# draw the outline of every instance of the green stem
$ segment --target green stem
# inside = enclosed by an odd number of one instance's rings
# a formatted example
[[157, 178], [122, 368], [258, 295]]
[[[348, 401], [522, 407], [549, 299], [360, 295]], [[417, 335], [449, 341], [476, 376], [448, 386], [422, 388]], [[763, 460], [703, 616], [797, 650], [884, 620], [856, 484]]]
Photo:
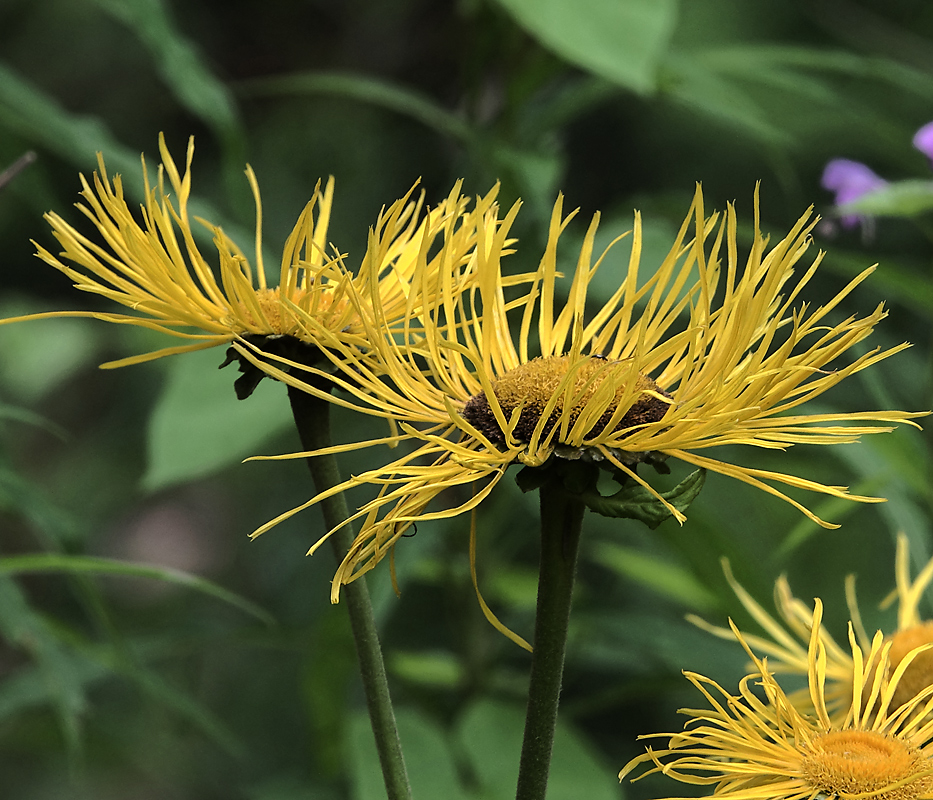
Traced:
[[525, 729], [520, 763], [516, 800], [545, 800], [561, 687], [578, 547], [585, 507], [579, 496], [567, 492], [559, 482], [552, 480], [540, 488], [540, 500], [542, 538], [534, 642]]
[[[344, 602], [348, 610], [357, 652], [366, 700], [386, 788], [388, 800], [410, 800], [411, 792], [391, 701], [381, 647], [365, 578], [360, 578], [343, 587]], [[331, 446], [329, 414], [330, 403], [289, 386], [288, 392], [294, 418], [303, 447], [310, 452]], [[306, 459], [316, 488], [320, 492], [339, 483], [341, 479], [335, 455], [323, 455]], [[342, 492], [320, 502], [327, 528], [331, 529], [348, 519], [350, 515]], [[329, 538], [336, 558], [340, 564], [352, 545], [355, 535], [347, 524]]]

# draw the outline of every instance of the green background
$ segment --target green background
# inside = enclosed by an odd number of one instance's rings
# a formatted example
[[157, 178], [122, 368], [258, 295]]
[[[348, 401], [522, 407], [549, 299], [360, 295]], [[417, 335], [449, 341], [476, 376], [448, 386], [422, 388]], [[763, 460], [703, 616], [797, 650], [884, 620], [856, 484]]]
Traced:
[[[319, 178], [337, 177], [330, 240], [358, 260], [377, 212], [419, 180], [434, 203], [462, 176], [467, 194], [482, 194], [500, 178], [504, 203], [523, 197], [516, 268], [536, 264], [557, 191], [586, 217], [600, 209], [603, 240], [628, 227], [635, 207], [645, 214], [645, 270], [665, 252], [700, 180], [710, 209], [737, 202], [742, 243], [749, 243], [753, 189], [761, 181], [762, 227], [779, 238], [812, 203], [828, 216], [816, 230], [816, 246], [829, 251], [806, 299], [823, 304], [867, 265], [880, 266], [836, 315], [866, 314], [882, 299], [891, 310], [873, 344], [915, 343], [912, 349], [846, 382], [809, 410], [931, 409], [932, 295], [930, 219], [886, 217], [863, 229], [840, 230], [818, 178], [828, 158], [862, 159], [887, 179], [930, 179], [930, 164], [909, 144], [914, 131], [933, 117], [933, 6], [922, 0], [575, 0], [278, 2], [121, 0], [4, 0], [0, 8], [0, 169], [32, 150], [39, 159], [0, 191], [0, 315], [63, 308], [107, 308], [33, 257], [30, 238], [56, 250], [42, 214], [52, 208], [76, 223], [77, 174], [94, 170], [96, 150], [138, 191], [140, 151], [154, 164], [160, 130], [178, 159], [195, 135], [194, 190], [205, 214], [249, 248], [254, 214], [243, 165], [252, 163], [260, 182], [271, 262]], [[170, 343], [148, 332], [81, 320], [52, 320], [0, 329], [0, 777], [5, 798], [60, 797], [271, 800], [379, 798], [381, 790], [343, 607], [328, 604], [331, 555], [303, 556], [322, 529], [317, 510], [303, 513], [251, 543], [249, 531], [310, 495], [307, 473], [301, 462], [239, 462], [248, 455], [298, 450], [283, 388], [266, 380], [251, 400], [238, 403], [218, 349], [114, 371], [98, 371], [98, 363]], [[793, 495], [843, 528], [820, 531], [787, 504], [713, 475], [682, 528], [670, 520], [655, 530], [589, 515], [586, 521], [550, 800], [667, 796], [683, 789], [661, 779], [619, 787], [615, 773], [641, 749], [637, 734], [680, 728], [676, 707], [699, 704], [679, 671], [697, 669], [733, 688], [745, 665], [742, 654], [684, 622], [686, 612], [753, 627], [723, 580], [719, 558], [728, 556], [739, 579], [765, 604], [782, 571], [803, 599], [821, 596], [832, 632], [844, 636], [843, 578], [855, 571], [868, 624], [891, 625], [876, 603], [893, 587], [893, 541], [898, 530], [910, 537], [915, 566], [930, 557], [930, 436], [904, 428], [854, 445], [763, 453], [735, 448], [721, 457], [888, 497], [878, 507]], [[507, 798], [513, 794], [529, 657], [485, 623], [470, 585], [465, 518], [423, 524], [397, 550], [401, 598], [394, 596], [384, 568], [371, 577], [413, 788], [418, 798]], [[480, 512], [479, 569], [484, 594], [506, 623], [530, 637], [537, 565], [536, 501], [506, 479]], [[337, 437], [382, 435], [385, 427], [337, 412]], [[610, 296], [621, 276], [606, 266], [593, 287], [593, 304]], [[344, 472], [359, 471], [388, 451], [347, 456]], [[115, 567], [110, 558], [148, 564], [148, 569]]]

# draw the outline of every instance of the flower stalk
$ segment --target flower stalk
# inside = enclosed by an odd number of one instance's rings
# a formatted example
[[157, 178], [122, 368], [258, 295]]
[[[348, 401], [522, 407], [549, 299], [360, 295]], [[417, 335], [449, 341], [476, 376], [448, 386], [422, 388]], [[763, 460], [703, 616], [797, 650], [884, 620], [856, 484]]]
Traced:
[[546, 793], [562, 680], [578, 548], [585, 505], [579, 494], [568, 489], [558, 473], [540, 487], [541, 533], [541, 550], [534, 641], [525, 727], [516, 796], [516, 800], [543, 800]]
[[[368, 711], [379, 757], [388, 800], [411, 800], [411, 791], [391, 700], [382, 652], [369, 594], [364, 578], [344, 587], [343, 598], [349, 614]], [[330, 417], [330, 403], [289, 386], [288, 393], [294, 419], [304, 451], [314, 451], [331, 446]], [[316, 490], [321, 493], [341, 482], [336, 456], [329, 454], [306, 458]], [[329, 531], [349, 518], [349, 514], [344, 494], [338, 493], [321, 502], [325, 523]], [[348, 524], [331, 535], [330, 540], [337, 562], [342, 562], [353, 543], [354, 535]]]

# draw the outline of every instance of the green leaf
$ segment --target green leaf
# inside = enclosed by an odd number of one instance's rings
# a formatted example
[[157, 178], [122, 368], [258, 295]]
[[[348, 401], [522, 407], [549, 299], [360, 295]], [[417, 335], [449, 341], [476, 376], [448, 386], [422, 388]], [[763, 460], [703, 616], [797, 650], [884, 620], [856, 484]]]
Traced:
[[860, 196], [857, 200], [835, 207], [834, 213], [841, 216], [856, 214], [875, 216], [911, 217], [933, 210], [933, 181], [925, 180], [906, 180], [893, 182]]
[[742, 43], [704, 50], [702, 58], [706, 63], [722, 71], [745, 77], [754, 76], [764, 80], [780, 71], [787, 73], [795, 72], [799, 75], [801, 70], [829, 72], [888, 83], [923, 97], [933, 91], [933, 81], [928, 72], [910, 67], [889, 58], [862, 55], [857, 53], [831, 49], [790, 45], [771, 45], [763, 43], [748, 44]]
[[468, 141], [475, 137], [475, 131], [460, 117], [441, 106], [428, 96], [404, 86], [383, 79], [350, 73], [326, 71], [312, 71], [250, 80], [237, 85], [238, 90], [252, 97], [292, 95], [330, 95], [352, 99], [398, 113], [413, 119], [438, 132], [459, 140]]
[[[0, 379], [19, 399], [33, 403], [48, 395], [96, 360], [100, 349], [99, 329], [94, 321], [86, 319], [50, 319], [0, 327]], [[0, 309], [0, 319], [48, 310], [35, 304], [5, 303]]]
[[50, 702], [55, 709], [66, 744], [71, 755], [75, 756], [80, 748], [80, 722], [87, 705], [81, 674], [73, 668], [72, 658], [53, 635], [51, 626], [44, 616], [34, 611], [15, 582], [8, 577], [0, 576], [0, 632], [6, 640], [30, 654], [36, 664], [35, 678], [31, 686], [18, 683], [9, 686], [5, 680], [0, 695], [0, 716], [11, 713], [34, 702]]
[[9, 128], [36, 145], [40, 146], [83, 169], [93, 163], [94, 152], [101, 150], [106, 151], [109, 169], [127, 174], [126, 184], [139, 192], [142, 186], [139, 156], [122, 145], [114, 136], [104, 123], [95, 117], [73, 114], [64, 109], [57, 101], [4, 65], [0, 63], [0, 125]]
[[546, 47], [567, 61], [637, 92], [647, 94], [654, 92], [657, 86], [657, 69], [667, 48], [677, 20], [679, 6], [675, 0], [580, 0], [570, 3], [563, 0], [498, 0], [520, 25]]
[[[0, 62], [0, 125], [17, 133], [22, 137], [84, 170], [90, 167], [96, 168], [95, 153], [103, 152], [109, 175], [121, 174], [128, 198], [142, 199], [143, 181], [139, 154], [130, 150], [120, 143], [107, 126], [95, 117], [73, 114], [62, 107], [58, 101]], [[202, 217], [223, 228], [234, 241], [247, 242], [252, 241], [252, 233], [226, 218], [209, 202], [193, 198], [189, 207], [192, 217]], [[210, 242], [211, 234], [200, 226], [195, 226], [195, 238]]]
[[221, 350], [214, 348], [170, 359], [167, 380], [150, 419], [148, 434], [149, 454], [147, 469], [142, 481], [145, 488], [151, 490], [210, 474], [255, 454], [258, 448], [272, 436], [289, 426], [291, 419], [283, 387], [270, 380], [263, 381], [249, 399], [237, 401], [232, 384], [237, 374], [232, 369], [218, 370], [222, 357]]
[[0, 575], [61, 572], [68, 573], [88, 573], [154, 579], [202, 592], [237, 608], [269, 625], [275, 624], [274, 618], [260, 607], [250, 601], [203, 578], [177, 569], [146, 564], [105, 558], [44, 553], [0, 558]]
[[226, 85], [213, 75], [197, 47], [180, 34], [171, 19], [166, 5], [160, 0], [94, 0], [99, 7], [128, 26], [139, 38], [153, 57], [158, 71], [166, 84], [184, 107], [212, 127], [221, 136], [238, 134], [239, 127], [238, 116], [232, 96]]
[[[632, 481], [611, 496], [603, 496], [594, 491], [583, 493], [583, 499], [589, 509], [606, 517], [637, 519], [653, 529], [672, 516], [669, 510], [655, 497], [639, 484]], [[678, 510], [684, 512], [699, 494], [704, 485], [706, 473], [705, 469], [697, 469], [671, 490], [660, 494], [664, 499]]]
[[737, 128], [755, 139], [773, 145], [787, 145], [792, 139], [779, 124], [770, 121], [764, 109], [751, 93], [743, 90], [732, 76], [721, 75], [703, 61], [702, 54], [678, 53], [670, 56], [665, 65], [666, 69], [663, 91], [686, 107], [729, 127]]
[[[900, 265], [894, 260], [886, 259], [883, 268], [875, 271], [871, 277], [871, 282], [879, 296], [885, 298], [887, 304], [897, 302], [911, 309], [925, 318], [933, 311], [933, 287], [927, 275]], [[864, 253], [858, 252], [850, 254], [840, 249], [833, 249], [822, 263], [821, 268], [848, 279], [855, 277], [865, 269], [867, 261]]]
[[[446, 733], [433, 719], [411, 709], [396, 708], [399, 733], [404, 748], [405, 760], [413, 796], [417, 798], [442, 798], [446, 800], [467, 800], [467, 795], [460, 783], [454, 754]], [[349, 729], [348, 747], [350, 754], [350, 767], [348, 771], [351, 778], [353, 800], [385, 800], [386, 793], [381, 774], [371, 727], [366, 713], [357, 712], [353, 717]]]
[[411, 683], [431, 687], [456, 688], [464, 682], [465, 674], [463, 666], [455, 655], [446, 651], [395, 651], [388, 657], [388, 667], [392, 674]]
[[[524, 709], [518, 705], [481, 699], [469, 706], [457, 726], [457, 734], [483, 791], [482, 797], [492, 800], [506, 800], [514, 798], [524, 726]], [[601, 761], [586, 740], [566, 723], [558, 722], [555, 737], [547, 794], [547, 800], [619, 800], [621, 793], [615, 772]]]
[[0, 465], [0, 510], [17, 513], [26, 519], [39, 531], [56, 542], [62, 543], [80, 537], [81, 525], [76, 515], [61, 508], [51, 501], [47, 492], [21, 475], [5, 466]]
[[717, 608], [717, 600], [691, 572], [679, 565], [636, 549], [610, 542], [598, 542], [592, 551], [595, 560], [617, 573], [648, 587], [660, 594], [695, 609], [703, 610]]

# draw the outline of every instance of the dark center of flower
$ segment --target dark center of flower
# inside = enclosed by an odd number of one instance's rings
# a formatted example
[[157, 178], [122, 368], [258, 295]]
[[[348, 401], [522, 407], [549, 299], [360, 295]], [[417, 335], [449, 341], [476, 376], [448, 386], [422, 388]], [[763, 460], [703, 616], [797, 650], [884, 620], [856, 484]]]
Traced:
[[[585, 357], [585, 361], [572, 363], [568, 356], [554, 356], [534, 359], [508, 371], [492, 382], [492, 389], [507, 422], [518, 407], [522, 408], [513, 435], [518, 441], [529, 442], [550, 400], [556, 396], [556, 402], [543, 425], [542, 436], [546, 436], [554, 426], [567, 418], [569, 431], [606, 381], [614, 388], [614, 395], [585, 436], [591, 438], [603, 434], [619, 404], [625, 396], [629, 369], [624, 362], [612, 362], [600, 357]], [[660, 421], [671, 404], [657, 395], [670, 398], [650, 377], [637, 375], [635, 400], [608, 433], [615, 433], [635, 426]], [[468, 400], [462, 412], [465, 419], [495, 443], [504, 443], [505, 436], [496, 419], [485, 393], [479, 393]], [[573, 385], [568, 395], [560, 385], [573, 368]]]
[[[910, 700], [933, 683], [933, 649], [918, 653], [910, 662], [896, 688], [891, 704], [892, 710]], [[905, 629], [896, 633], [892, 638], [889, 658], [890, 670], [893, 672], [909, 652], [920, 646], [933, 643], [933, 621], [928, 621]]]
[[809, 784], [831, 798], [855, 795], [870, 794], [872, 800], [912, 800], [926, 794], [933, 785], [933, 778], [925, 773], [929, 768], [927, 760], [920, 751], [909, 742], [874, 731], [847, 730], [830, 732], [817, 737], [804, 752], [801, 772]]

